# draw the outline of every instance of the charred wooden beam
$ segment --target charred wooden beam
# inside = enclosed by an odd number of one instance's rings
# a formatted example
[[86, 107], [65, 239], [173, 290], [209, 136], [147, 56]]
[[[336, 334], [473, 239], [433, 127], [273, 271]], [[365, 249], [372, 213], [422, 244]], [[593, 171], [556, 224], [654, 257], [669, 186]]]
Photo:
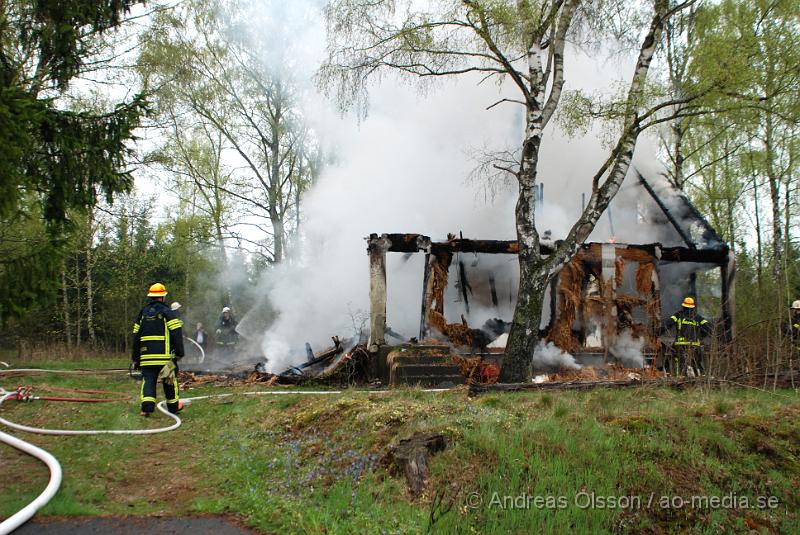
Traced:
[[466, 276], [466, 270], [464, 262], [460, 259], [458, 263], [459, 277], [459, 289], [461, 293], [464, 300], [465, 308], [467, 315], [470, 312], [468, 292], [472, 291], [471, 287]]
[[373, 234], [368, 240], [368, 246], [370, 281], [370, 335], [368, 345], [369, 350], [373, 352], [377, 351], [378, 347], [385, 344], [386, 310], [387, 289], [386, 284], [386, 252], [392, 244], [385, 234], [381, 238]]
[[[389, 241], [388, 251], [393, 252], [415, 253], [426, 248], [430, 243], [430, 238], [421, 234], [411, 233], [389, 233], [380, 235], [380, 237]], [[372, 233], [367, 240], [373, 240], [379, 238], [378, 234]]]
[[454, 239], [446, 242], [433, 242], [431, 245], [433, 253], [457, 253], [455, 252], [470, 253], [501, 254], [518, 254], [519, 248], [517, 241], [484, 240]]
[[672, 262], [685, 262], [708, 263], [719, 265], [727, 265], [728, 261], [728, 247], [717, 249], [693, 249], [682, 247], [661, 247], [661, 260]]
[[431, 279], [432, 263], [435, 258], [430, 253], [426, 253], [424, 261], [423, 285], [419, 339], [421, 341], [427, 337], [428, 329], [428, 317], [432, 299], [431, 294], [432, 290]]
[[[503, 240], [477, 240], [453, 238], [443, 242], [431, 242], [429, 236], [413, 233], [391, 233], [379, 235], [374, 233], [367, 240], [382, 238], [387, 239], [391, 242], [387, 250], [391, 252], [417, 252], [422, 250], [432, 253], [455, 253], [459, 252], [470, 253], [501, 254], [517, 254], [519, 250], [518, 243], [514, 240], [509, 241]], [[552, 248], [546, 245], [541, 245], [542, 254], [548, 254], [552, 253]]]
[[734, 255], [729, 255], [728, 262], [720, 267], [721, 273], [721, 297], [722, 317], [724, 329], [724, 334], [726, 342], [731, 342], [734, 338], [735, 334], [734, 329], [735, 321], [735, 277], [736, 271]]
[[334, 345], [334, 347], [317, 355], [312, 359], [297, 366], [291, 367], [282, 373], [281, 376], [292, 370], [296, 370], [301, 373], [305, 369], [316, 364], [323, 362], [341, 353], [344, 349], [339, 338], [336, 336], [332, 338]]
[[696, 249], [696, 246], [691, 238], [675, 218], [669, 209], [663, 201], [641, 174], [639, 174], [639, 181], [651, 196], [687, 245], [690, 249]]
[[[431, 242], [428, 236], [412, 233], [391, 233], [382, 235], [371, 234], [367, 241], [382, 240], [388, 242], [386, 251], [410, 253], [422, 251], [429, 253], [451, 253], [518, 254], [519, 246], [516, 240], [475, 240], [454, 238], [444, 242]], [[666, 247], [656, 243], [650, 244], [618, 244], [617, 254], [627, 260], [642, 261], [636, 256], [640, 255], [639, 251], [666, 261], [680, 261], [706, 263], [725, 265], [728, 261], [728, 250], [727, 246], [710, 248], [698, 248], [694, 245], [687, 247], [682, 246]], [[601, 243], [587, 243], [580, 247], [582, 251], [591, 254], [596, 250], [599, 259]], [[539, 249], [544, 256], [550, 254], [554, 251], [551, 246], [542, 244]]]

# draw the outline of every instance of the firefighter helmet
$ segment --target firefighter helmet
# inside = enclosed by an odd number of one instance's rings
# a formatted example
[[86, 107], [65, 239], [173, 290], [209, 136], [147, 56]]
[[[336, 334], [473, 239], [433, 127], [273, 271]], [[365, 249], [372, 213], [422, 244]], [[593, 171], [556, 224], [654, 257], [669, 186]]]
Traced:
[[695, 302], [694, 298], [690, 297], [686, 297], [682, 302], [682, 306], [688, 308], [695, 308]]
[[800, 300], [796, 300], [792, 303], [791, 308], [795, 310], [800, 310]]
[[170, 306], [171, 310], [174, 311], [178, 311], [182, 306], [179, 302], [175, 301]]
[[232, 310], [229, 307], [225, 306], [224, 308], [223, 306], [222, 313], [229, 312]]
[[147, 295], [149, 297], [163, 297], [167, 295], [167, 291], [165, 286], [161, 283], [156, 283], [150, 286], [149, 291]]

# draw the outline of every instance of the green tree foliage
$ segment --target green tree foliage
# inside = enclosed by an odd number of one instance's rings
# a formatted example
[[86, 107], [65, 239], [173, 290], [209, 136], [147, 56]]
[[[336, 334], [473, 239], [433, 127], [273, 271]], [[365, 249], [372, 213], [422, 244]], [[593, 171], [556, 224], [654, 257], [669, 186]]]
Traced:
[[6, 0], [0, 3], [0, 154], [0, 216], [7, 216], [15, 211], [26, 194], [35, 195], [42, 203], [42, 216], [49, 222], [61, 222], [67, 219], [69, 210], [93, 205], [100, 192], [110, 199], [114, 194], [131, 189], [132, 176], [125, 168], [126, 144], [132, 137], [146, 102], [141, 95], [104, 113], [77, 112], [59, 107], [59, 97], [68, 87], [71, 80], [80, 73], [105, 32], [119, 25], [123, 16], [143, 0], [47, 1]]
[[3, 219], [0, 225], [0, 290], [0, 322], [4, 323], [11, 317], [19, 316], [31, 308], [53, 300], [57, 289], [58, 281], [55, 275], [60, 267], [61, 257], [59, 253], [63, 250], [63, 239], [54, 237], [48, 234], [40, 216], [40, 209], [36, 201], [29, 197], [24, 199], [18, 211], [9, 217]]
[[766, 318], [784, 314], [788, 304], [798, 296], [795, 290], [800, 274], [795, 266], [796, 245], [791, 242], [797, 219], [796, 196], [800, 156], [798, 138], [800, 123], [800, 29], [796, 2], [789, 0], [725, 0], [704, 3], [695, 11], [680, 36], [682, 77], [679, 84], [671, 80], [674, 93], [694, 97], [680, 104], [679, 119], [671, 124], [673, 134], [667, 147], [672, 162], [677, 165], [676, 155], [680, 155], [683, 168], [672, 173], [702, 211], [728, 242], [736, 256], [739, 267], [737, 281], [737, 301], [748, 305], [739, 308], [740, 323], [752, 323], [755, 318]]
[[[266, 65], [262, 56], [275, 44], [267, 42], [271, 37], [241, 30], [249, 25], [240, 19], [252, 6], [236, 0], [186, 1], [173, 10], [159, 14], [144, 38], [139, 63], [145, 84], [153, 90], [157, 124], [165, 135], [162, 145], [148, 155], [148, 162], [168, 171], [174, 178], [174, 189], [187, 201], [213, 218], [218, 243], [221, 250], [225, 241], [236, 241], [270, 263], [279, 263], [285, 258], [288, 241], [297, 234], [300, 221], [300, 198], [315, 177], [319, 151], [314, 135], [306, 125], [291, 72], [278, 61]], [[243, 224], [256, 232], [240, 232]]]
[[[111, 210], [101, 206], [92, 217], [76, 215], [63, 263], [64, 285], [58, 288], [58, 299], [51, 300], [49, 308], [38, 311], [40, 322], [48, 326], [52, 343], [65, 342], [68, 346], [77, 347], [91, 341], [91, 332], [95, 331], [98, 344], [119, 351], [127, 351], [132, 319], [146, 300], [146, 289], [154, 282], [163, 282], [169, 290], [168, 302], [177, 300], [182, 303], [190, 321], [214, 322], [224, 302], [218, 288], [223, 272], [215, 261], [212, 222], [209, 218], [179, 212], [159, 223], [152, 223], [155, 215], [152, 201], [123, 196]], [[89, 280], [91, 280], [92, 295], [89, 299]]]

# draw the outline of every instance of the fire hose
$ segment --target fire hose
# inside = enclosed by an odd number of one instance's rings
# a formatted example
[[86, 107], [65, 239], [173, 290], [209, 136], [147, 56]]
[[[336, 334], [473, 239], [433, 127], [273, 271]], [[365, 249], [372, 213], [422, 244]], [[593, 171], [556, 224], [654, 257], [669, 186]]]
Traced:
[[[50, 480], [40, 495], [22, 509], [4, 521], [0, 523], [0, 535], [8, 535], [31, 518], [54, 497], [60, 486], [62, 475], [62, 469], [57, 459], [50, 453], [32, 444], [0, 431], [0, 441], [39, 459], [45, 463], [50, 471]], [[176, 414], [170, 413], [166, 408], [166, 402], [162, 401], [157, 404], [157, 409], [174, 421], [171, 425], [159, 428], [114, 430], [102, 429], [84, 430], [62, 429], [49, 429], [22, 425], [0, 417], [0, 424], [19, 431], [47, 435], [77, 436], [109, 434], [114, 435], [148, 435], [172, 431], [181, 426], [183, 420]], [[185, 406], [195, 401], [237, 396], [282, 395], [335, 395], [342, 394], [341, 390], [321, 391], [256, 391], [237, 393], [227, 393], [190, 397], [182, 400]], [[9, 392], [0, 387], [0, 404], [9, 399], [22, 397], [21, 401], [47, 400], [47, 397], [35, 396], [31, 395], [29, 390]], [[87, 370], [71, 370], [12, 369], [8, 370], [0, 370], [0, 374], [15, 372], [80, 373], [91, 372]], [[127, 372], [127, 370], [97, 370], [101, 372]], [[424, 389], [425, 392], [443, 391], [448, 389]], [[65, 398], [70, 401], [78, 401], [82, 398]], [[99, 393], [102, 391], [83, 391], [89, 393]], [[104, 399], [101, 401], [119, 401], [115, 399]]]
[[198, 342], [193, 339], [188, 337], [184, 337], [184, 339], [189, 341], [193, 344], [198, 348], [200, 352], [201, 357], [200, 355], [199, 363], [203, 363], [205, 358], [205, 352], [203, 348]]
[[0, 525], [0, 534], [6, 535], [14, 531], [32, 517], [39, 509], [45, 505], [54, 497], [60, 486], [62, 478], [62, 469], [56, 458], [48, 452], [32, 444], [0, 431], [0, 441], [40, 460], [46, 464], [50, 472], [50, 477], [47, 485], [43, 491], [31, 502], [22, 509], [4, 521]]
[[[55, 496], [60, 486], [62, 478], [62, 468], [57, 459], [50, 453], [32, 444], [0, 431], [0, 441], [40, 460], [46, 464], [50, 472], [50, 478], [46, 487], [34, 500], [9, 518], [0, 523], [0, 535], [8, 535], [30, 519]], [[171, 425], [158, 428], [144, 429], [108, 430], [104, 429], [92, 430], [50, 429], [22, 425], [0, 417], [0, 423], [15, 430], [46, 435], [63, 435], [70, 436], [79, 435], [120, 434], [145, 435], [168, 432], [176, 429], [181, 426], [182, 422], [179, 416], [168, 411], [165, 406], [165, 400], [157, 404], [158, 410], [175, 421]], [[10, 393], [0, 386], [0, 405], [7, 400], [15, 398], [20, 401], [46, 400], [95, 402], [118, 401], [118, 399], [62, 398], [52, 398], [32, 395], [30, 389], [20, 388]], [[231, 393], [200, 396], [183, 399], [185, 404], [200, 400], [238, 395], [286, 395], [290, 394], [323, 395], [341, 394], [341, 391], [255, 391], [235, 394]], [[26, 371], [35, 372], [62, 373], [62, 370], [16, 369], [7, 371], [22, 372]], [[74, 370], [63, 370], [65, 373], [74, 373]], [[101, 391], [83, 391], [91, 393], [98, 393]], [[1, 374], [7, 370], [0, 370]]]

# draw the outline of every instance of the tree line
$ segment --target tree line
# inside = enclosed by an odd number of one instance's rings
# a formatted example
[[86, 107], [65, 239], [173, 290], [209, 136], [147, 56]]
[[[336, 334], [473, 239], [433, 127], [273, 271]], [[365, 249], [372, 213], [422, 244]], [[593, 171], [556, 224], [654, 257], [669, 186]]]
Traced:
[[[244, 0], [160, 2], [63, 2], [53, 5], [21, 0], [0, 1], [0, 113], [16, 120], [0, 122], [2, 192], [0, 243], [0, 319], [6, 341], [35, 332], [43, 320], [54, 338], [69, 346], [98, 345], [123, 350], [130, 318], [141, 300], [141, 281], [160, 280], [197, 303], [197, 316], [208, 321], [235, 291], [219, 282], [219, 275], [240, 267], [242, 284], [250, 285], [270, 267], [287, 261], [288, 252], [302, 246], [303, 200], [329, 159], [304, 116], [290, 48], [248, 24], [253, 5]], [[795, 4], [789, 0], [655, 1], [632, 5], [624, 1], [536, 0], [515, 1], [445, 0], [422, 7], [413, 2], [333, 0], [326, 5], [327, 55], [316, 76], [317, 86], [343, 109], [367, 110], [369, 88], [380, 75], [397, 76], [424, 85], [444, 77], [477, 75], [513, 87], [518, 95], [495, 104], [521, 107], [526, 121], [520, 141], [494, 169], [509, 175], [520, 191], [515, 215], [520, 251], [521, 286], [507, 353], [506, 379], [520, 379], [536, 342], [542, 302], [548, 281], [572, 256], [617, 192], [640, 134], [657, 133], [671, 182], [685, 191], [733, 250], [737, 260], [738, 321], [745, 325], [780, 316], [799, 291], [796, 243], [800, 100], [800, 35]], [[576, 130], [601, 121], [612, 140], [607, 160], [597, 169], [585, 209], [551, 256], [540, 256], [534, 197], [539, 153], [553, 128]], [[592, 94], [570, 88], [570, 55], [575, 49], [600, 50], [610, 42], [636, 57], [633, 73], [614, 91]], [[99, 88], [120, 81], [136, 89], [115, 100]], [[178, 199], [166, 212], [163, 198]], [[134, 175], [140, 191], [131, 196]]]

